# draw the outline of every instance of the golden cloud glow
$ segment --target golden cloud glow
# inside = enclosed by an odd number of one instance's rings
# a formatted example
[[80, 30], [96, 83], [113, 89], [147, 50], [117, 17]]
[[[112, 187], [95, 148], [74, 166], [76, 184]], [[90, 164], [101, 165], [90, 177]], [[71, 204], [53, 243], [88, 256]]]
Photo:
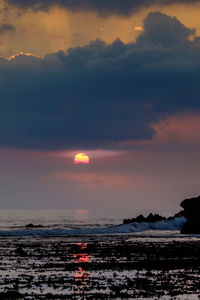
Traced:
[[144, 31], [144, 29], [140, 26], [136, 26], [134, 27], [135, 31]]
[[150, 11], [160, 11], [171, 16], [175, 16], [184, 24], [189, 27], [197, 29], [197, 35], [200, 35], [200, 23], [199, 14], [200, 4], [190, 5], [176, 4], [164, 6], [153, 6], [142, 10], [130, 16], [111, 15], [107, 17], [101, 16], [94, 12], [84, 12], [80, 11], [72, 12], [60, 7], [56, 6], [46, 11], [34, 11], [30, 9], [22, 13], [18, 9], [11, 6], [3, 7], [3, 1], [0, 0], [0, 17], [2, 23], [7, 23], [13, 26], [14, 30], [3, 33], [1, 33], [0, 56], [5, 57], [12, 57], [21, 52], [26, 53], [33, 53], [34, 55], [43, 56], [46, 54], [56, 52], [60, 50], [66, 51], [71, 47], [82, 46], [86, 45], [92, 40], [99, 38], [109, 44], [119, 37], [125, 43], [130, 43], [136, 39], [143, 29], [143, 20]]
[[11, 55], [8, 59], [9, 61], [12, 60], [21, 55], [27, 56], [31, 56], [39, 58], [44, 58], [42, 56], [36, 55], [32, 53], [27, 53], [20, 51], [20, 52], [14, 55]]
[[[12, 25], [16, 29], [3, 35], [1, 33], [0, 56], [9, 57], [21, 52], [26, 53], [32, 53], [36, 55], [43, 56], [46, 54], [56, 52], [60, 50], [67, 51], [70, 47], [83, 46], [88, 44], [92, 40], [99, 38], [108, 43], [110, 43], [119, 37], [124, 43], [134, 41], [138, 33], [135, 29], [134, 31], [134, 26], [142, 26], [142, 21], [145, 16], [144, 13], [128, 17], [117, 16], [113, 15], [106, 18], [98, 15], [94, 12], [71, 12], [56, 6], [47, 11], [36, 11], [28, 10], [22, 13], [19, 13], [16, 8], [9, 7], [7, 16], [6, 17], [6, 22]], [[3, 11], [0, 10], [0, 16], [3, 20]]]

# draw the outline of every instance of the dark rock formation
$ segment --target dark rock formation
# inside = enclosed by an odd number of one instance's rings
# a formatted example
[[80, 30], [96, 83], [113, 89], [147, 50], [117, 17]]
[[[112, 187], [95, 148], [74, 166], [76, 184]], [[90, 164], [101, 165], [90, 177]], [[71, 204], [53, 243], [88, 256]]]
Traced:
[[181, 233], [188, 234], [199, 234], [200, 232], [200, 196], [197, 197], [188, 199], [186, 199], [180, 204], [181, 206], [184, 210], [184, 215], [187, 220], [182, 229]]
[[17, 256], [21, 256], [24, 257], [29, 255], [22, 249], [23, 248], [19, 246], [15, 251], [15, 252]]
[[21, 300], [19, 299], [24, 299], [24, 295], [20, 294], [19, 292], [14, 290], [9, 290], [11, 291], [1, 292], [0, 293], [0, 299], [11, 300], [17, 299]]
[[127, 224], [135, 222], [141, 223], [142, 222], [148, 222], [150, 223], [163, 220], [166, 220], [166, 217], [163, 217], [157, 214], [153, 214], [151, 213], [146, 217], [145, 217], [142, 215], [137, 216], [136, 218], [126, 219], [123, 220], [123, 224]]
[[177, 217], [182, 217], [184, 215], [183, 211], [180, 211], [180, 212], [176, 214], [173, 216], [171, 216], [167, 218], [163, 216], [157, 215], [159, 214], [154, 214], [150, 213], [147, 217], [145, 217], [142, 215], [137, 216], [136, 218], [126, 219], [123, 220], [123, 224], [129, 224], [135, 222], [139, 223], [144, 222], [153, 223], [159, 221], [167, 220], [171, 220]]
[[43, 226], [39, 224], [40, 225], [35, 225], [31, 223], [29, 224], [28, 224], [24, 227], [29, 228], [43, 228]]

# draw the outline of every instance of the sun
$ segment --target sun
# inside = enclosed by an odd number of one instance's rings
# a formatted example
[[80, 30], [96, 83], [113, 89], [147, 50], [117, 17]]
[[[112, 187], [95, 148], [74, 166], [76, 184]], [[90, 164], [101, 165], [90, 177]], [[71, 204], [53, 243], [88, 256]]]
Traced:
[[87, 164], [89, 163], [89, 159], [88, 155], [87, 155], [84, 153], [77, 153], [79, 154], [75, 155], [74, 159], [74, 163], [76, 164], [80, 164], [82, 163]]

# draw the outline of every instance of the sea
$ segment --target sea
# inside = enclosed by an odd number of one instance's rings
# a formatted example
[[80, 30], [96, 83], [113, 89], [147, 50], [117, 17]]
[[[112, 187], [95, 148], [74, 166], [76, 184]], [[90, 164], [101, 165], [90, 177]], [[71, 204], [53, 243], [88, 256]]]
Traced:
[[186, 220], [184, 217], [178, 217], [171, 220], [161, 221], [153, 223], [144, 222], [140, 223], [123, 224], [123, 217], [104, 216], [89, 212], [88, 210], [0, 210], [0, 236], [47, 236], [76, 236], [83, 235], [128, 234], [151, 235], [172, 236], [173, 234], [177, 236], [180, 232], [181, 228]]
[[199, 299], [200, 291], [199, 283], [200, 277], [200, 235], [186, 235], [179, 233], [186, 220], [183, 216], [153, 223], [137, 223], [123, 224], [124, 216], [116, 215], [101, 215], [84, 210], [0, 210], [0, 299], [27, 299], [31, 300], [70, 299], [144, 299], [153, 300], [157, 299], [170, 300]]

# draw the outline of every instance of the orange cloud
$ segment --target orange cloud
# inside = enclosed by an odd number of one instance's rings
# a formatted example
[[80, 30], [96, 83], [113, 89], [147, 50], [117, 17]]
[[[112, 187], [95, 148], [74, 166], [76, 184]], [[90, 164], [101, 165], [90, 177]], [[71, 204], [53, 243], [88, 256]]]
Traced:
[[[188, 27], [197, 28], [197, 35], [200, 35], [200, 28], [199, 13], [200, 5], [196, 3], [195, 5], [177, 4], [162, 6], [156, 5], [144, 9], [129, 16], [110, 15], [109, 17], [101, 16], [94, 12], [84, 11], [80, 11], [72, 12], [61, 7], [55, 6], [46, 11], [34, 10], [30, 9], [22, 13], [18, 9], [11, 6], [5, 6], [4, 2], [0, 0], [0, 15], [1, 19], [12, 25], [16, 29], [1, 36], [0, 55], [4, 57], [15, 55], [20, 52], [25, 52], [32, 53], [43, 56], [48, 53], [56, 52], [60, 50], [65, 51], [71, 47], [87, 45], [90, 41], [99, 38], [103, 40], [107, 43], [112, 43], [115, 39], [119, 38], [125, 43], [129, 43], [135, 40], [137, 36], [141, 33], [144, 19], [149, 12], [154, 11], [160, 11], [169, 15], [175, 16], [184, 24]], [[5, 15], [5, 7], [7, 12]]]
[[163, 143], [170, 142], [180, 143], [185, 144], [189, 144], [200, 145], [200, 115], [198, 114], [194, 114], [190, 113], [188, 114], [184, 114], [176, 116], [169, 117], [168, 119], [163, 120], [159, 123], [155, 123], [150, 126], [155, 130], [156, 133], [154, 137], [154, 141]]
[[127, 141], [119, 143], [120, 146], [137, 147], [145, 149], [154, 148], [158, 149], [160, 148], [170, 150], [170, 147], [172, 150], [180, 148], [179, 150], [191, 149], [195, 149], [195, 150], [200, 148], [200, 114], [188, 113], [186, 114], [180, 114], [166, 118], [157, 123], [152, 123], [151, 127], [155, 132], [154, 136], [153, 136], [152, 140], [132, 141]]

